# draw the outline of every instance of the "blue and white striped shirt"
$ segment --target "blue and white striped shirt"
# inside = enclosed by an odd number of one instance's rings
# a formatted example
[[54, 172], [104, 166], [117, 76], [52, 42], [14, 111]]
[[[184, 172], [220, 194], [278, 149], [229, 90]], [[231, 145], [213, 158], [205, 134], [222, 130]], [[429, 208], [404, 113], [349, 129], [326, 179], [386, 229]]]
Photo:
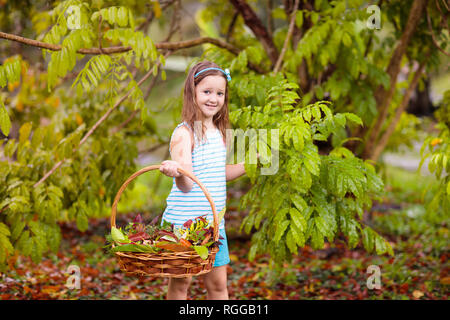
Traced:
[[[193, 173], [209, 192], [214, 202], [217, 214], [226, 206], [226, 175], [225, 171], [226, 159], [226, 149], [220, 131], [216, 128], [213, 132], [209, 131], [206, 132], [206, 143], [198, 144], [196, 135], [194, 131], [194, 149], [192, 153], [192, 157]], [[205, 195], [198, 185], [194, 182], [193, 187], [189, 192], [185, 193], [178, 189], [175, 178], [173, 178], [173, 185], [170, 193], [166, 201], [167, 206], [163, 214], [162, 219], [175, 224], [182, 224], [189, 219], [193, 219], [199, 216], [207, 214], [207, 220], [213, 222], [213, 215], [211, 206]], [[190, 128], [189, 124], [183, 122], [176, 127], [172, 133], [171, 140], [176, 129], [182, 125], [185, 125]], [[222, 219], [218, 229], [224, 229], [224, 219]]]

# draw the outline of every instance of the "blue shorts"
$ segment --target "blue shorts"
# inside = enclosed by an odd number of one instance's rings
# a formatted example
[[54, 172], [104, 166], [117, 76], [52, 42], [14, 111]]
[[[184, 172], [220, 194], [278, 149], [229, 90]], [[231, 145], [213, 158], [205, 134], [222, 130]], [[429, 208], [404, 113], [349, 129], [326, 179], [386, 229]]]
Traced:
[[225, 239], [220, 239], [218, 240], [222, 243], [219, 246], [219, 251], [216, 253], [215, 260], [213, 267], [217, 267], [225, 265], [229, 263], [230, 261], [227, 239], [225, 229], [219, 229], [219, 235], [223, 237]]
[[[225, 239], [222, 239], [218, 238], [221, 243], [221, 245], [219, 245], [219, 251], [216, 253], [215, 260], [213, 267], [217, 267], [225, 265], [229, 263], [230, 261], [227, 239], [225, 229], [223, 228], [224, 229], [219, 229], [219, 235], [223, 237]], [[182, 225], [178, 225], [176, 224], [173, 226], [180, 228], [182, 227]]]

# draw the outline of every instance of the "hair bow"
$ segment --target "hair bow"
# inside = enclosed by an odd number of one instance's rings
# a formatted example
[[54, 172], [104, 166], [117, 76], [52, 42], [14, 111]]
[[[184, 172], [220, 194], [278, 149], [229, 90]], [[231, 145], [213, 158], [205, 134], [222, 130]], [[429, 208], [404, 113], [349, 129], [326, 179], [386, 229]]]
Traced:
[[228, 83], [229, 82], [231, 81], [231, 77], [229, 69], [225, 69], [224, 72], [227, 78]]

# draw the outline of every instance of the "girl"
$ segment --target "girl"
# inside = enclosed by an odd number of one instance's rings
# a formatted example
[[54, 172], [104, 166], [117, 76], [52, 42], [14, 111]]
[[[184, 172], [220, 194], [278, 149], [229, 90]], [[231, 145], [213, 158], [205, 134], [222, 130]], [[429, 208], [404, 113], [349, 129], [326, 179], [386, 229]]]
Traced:
[[[167, 206], [162, 218], [167, 221], [179, 226], [190, 219], [206, 213], [208, 221], [213, 221], [213, 216], [210, 204], [197, 184], [176, 170], [181, 168], [194, 174], [208, 190], [215, 204], [218, 213], [226, 206], [226, 181], [235, 179], [245, 174], [244, 163], [226, 165], [226, 140], [225, 130], [230, 127], [228, 105], [228, 83], [231, 79], [229, 72], [224, 71], [217, 64], [207, 61], [203, 61], [193, 66], [190, 71], [185, 82], [182, 115], [183, 122], [178, 125], [172, 134], [169, 150], [172, 160], [163, 161], [159, 170], [166, 175], [173, 178], [173, 187], [167, 199]], [[219, 233], [222, 238], [212, 271], [204, 275], [203, 279], [207, 292], [208, 299], [228, 299], [227, 280], [227, 265], [230, 261], [228, 251], [224, 220], [219, 225]], [[187, 291], [191, 282], [191, 277], [184, 278], [169, 278], [167, 299], [187, 299]]]

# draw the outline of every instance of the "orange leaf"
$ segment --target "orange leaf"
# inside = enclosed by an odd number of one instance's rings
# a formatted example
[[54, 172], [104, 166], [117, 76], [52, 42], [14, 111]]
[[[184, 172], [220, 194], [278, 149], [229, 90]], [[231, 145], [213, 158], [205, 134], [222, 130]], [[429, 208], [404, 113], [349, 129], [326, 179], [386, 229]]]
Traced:
[[79, 126], [80, 125], [83, 123], [83, 119], [77, 112], [75, 115], [76, 122]]
[[55, 292], [61, 291], [61, 286], [53, 285], [46, 285], [48, 286], [44, 286], [41, 290], [41, 292], [48, 294], [57, 293]]
[[440, 279], [440, 283], [445, 285], [449, 285], [450, 283], [450, 277], [444, 277]]
[[24, 104], [23, 104], [22, 100], [18, 99], [16, 106], [17, 111], [22, 112], [24, 108]]
[[184, 246], [187, 247], [191, 247], [192, 245], [190, 242], [184, 239], [180, 239], [179, 243]]
[[178, 252], [188, 251], [189, 249], [185, 246], [178, 243], [169, 242], [163, 241], [155, 243], [157, 244], [154, 245], [159, 248], [168, 250]]
[[205, 238], [201, 243], [201, 245], [205, 245], [209, 240], [211, 237], [211, 236], [209, 233], [208, 236], [207, 234]]

